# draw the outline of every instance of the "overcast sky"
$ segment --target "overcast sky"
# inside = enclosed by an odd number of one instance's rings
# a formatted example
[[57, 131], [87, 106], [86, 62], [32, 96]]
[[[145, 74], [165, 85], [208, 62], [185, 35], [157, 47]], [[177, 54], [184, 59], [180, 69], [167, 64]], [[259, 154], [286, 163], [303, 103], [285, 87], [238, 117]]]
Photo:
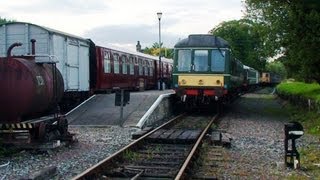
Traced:
[[155, 42], [159, 42], [159, 22], [156, 13], [161, 11], [163, 14], [161, 20], [161, 33], [162, 41], [165, 47], [172, 48], [176, 42], [180, 39], [186, 38], [189, 34], [198, 34], [206, 33], [221, 22], [231, 20], [242, 18], [244, 7], [240, 0], [143, 0], [0, 0], [0, 17], [20, 21], [29, 22], [43, 26], [49, 27], [57, 30], [92, 39], [97, 44], [102, 46], [108, 44], [134, 49], [138, 40], [141, 42], [142, 48], [149, 47]]

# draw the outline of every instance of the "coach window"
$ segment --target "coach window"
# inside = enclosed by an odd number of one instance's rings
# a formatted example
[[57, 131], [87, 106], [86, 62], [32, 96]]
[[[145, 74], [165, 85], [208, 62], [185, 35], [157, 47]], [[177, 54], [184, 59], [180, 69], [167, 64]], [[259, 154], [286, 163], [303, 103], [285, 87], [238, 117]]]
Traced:
[[130, 57], [129, 64], [129, 69], [130, 75], [134, 75], [134, 62], [133, 57]]
[[149, 63], [149, 75], [152, 76], [153, 76], [153, 64], [151, 63]]
[[109, 52], [105, 52], [104, 55], [104, 73], [110, 73], [111, 71], [110, 57], [110, 53]]
[[166, 74], [167, 73], [166, 70], [166, 63], [164, 62], [162, 62], [162, 74]]
[[143, 64], [141, 63], [143, 63], [141, 59], [138, 60], [139, 66], [139, 75], [143, 75]]
[[178, 53], [178, 71], [190, 71], [191, 67], [191, 50], [179, 50]]
[[115, 74], [119, 74], [119, 56], [116, 54], [113, 55], [114, 61], [114, 72]]
[[207, 71], [208, 69], [208, 50], [195, 50], [194, 53], [194, 71]]
[[146, 76], [150, 75], [148, 73], [149, 68], [148, 70], [149, 63], [146, 61], [145, 60], [144, 67], [144, 72], [145, 76]]
[[127, 64], [126, 57], [124, 56], [122, 56], [122, 74], [127, 74]]
[[213, 50], [211, 56], [211, 71], [222, 72], [225, 70], [225, 51], [223, 50]]

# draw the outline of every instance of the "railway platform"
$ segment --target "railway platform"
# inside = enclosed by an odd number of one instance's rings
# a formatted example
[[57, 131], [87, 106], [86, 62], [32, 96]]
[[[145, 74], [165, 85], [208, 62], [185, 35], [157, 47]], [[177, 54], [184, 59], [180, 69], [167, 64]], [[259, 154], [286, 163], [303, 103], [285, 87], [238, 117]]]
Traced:
[[[172, 90], [165, 90], [161, 91], [157, 90], [150, 90], [152, 91], [134, 92], [130, 92], [130, 99], [129, 104], [123, 107], [123, 120], [120, 119], [120, 106], [115, 106], [115, 94], [99, 94], [95, 95], [74, 109], [68, 113], [66, 115], [70, 125], [102, 126], [107, 126], [118, 125], [126, 127], [141, 127], [146, 121], [146, 112], [150, 113], [150, 108], [158, 105], [154, 104], [161, 95], [168, 94], [172, 94], [175, 92]], [[157, 114], [154, 116], [162, 116], [158, 113], [166, 113], [158, 110]], [[159, 108], [165, 110], [168, 108]]]

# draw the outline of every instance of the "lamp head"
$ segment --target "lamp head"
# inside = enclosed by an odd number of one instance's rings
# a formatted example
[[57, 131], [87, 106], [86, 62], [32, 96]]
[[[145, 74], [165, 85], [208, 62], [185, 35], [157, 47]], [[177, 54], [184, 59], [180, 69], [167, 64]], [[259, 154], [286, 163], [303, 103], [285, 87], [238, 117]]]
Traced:
[[162, 16], [162, 12], [158, 12], [157, 15], [159, 20], [160, 20]]

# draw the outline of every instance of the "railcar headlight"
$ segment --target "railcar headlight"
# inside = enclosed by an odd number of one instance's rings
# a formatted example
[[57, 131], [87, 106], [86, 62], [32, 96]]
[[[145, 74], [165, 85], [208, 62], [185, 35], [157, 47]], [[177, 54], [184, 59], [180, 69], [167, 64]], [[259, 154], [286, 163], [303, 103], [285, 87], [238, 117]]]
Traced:
[[199, 85], [203, 85], [204, 83], [204, 82], [201, 78], [198, 83]]
[[186, 84], [187, 83], [186, 80], [183, 79], [181, 82], [182, 84]]
[[216, 80], [216, 84], [220, 84], [221, 83], [220, 80]]

